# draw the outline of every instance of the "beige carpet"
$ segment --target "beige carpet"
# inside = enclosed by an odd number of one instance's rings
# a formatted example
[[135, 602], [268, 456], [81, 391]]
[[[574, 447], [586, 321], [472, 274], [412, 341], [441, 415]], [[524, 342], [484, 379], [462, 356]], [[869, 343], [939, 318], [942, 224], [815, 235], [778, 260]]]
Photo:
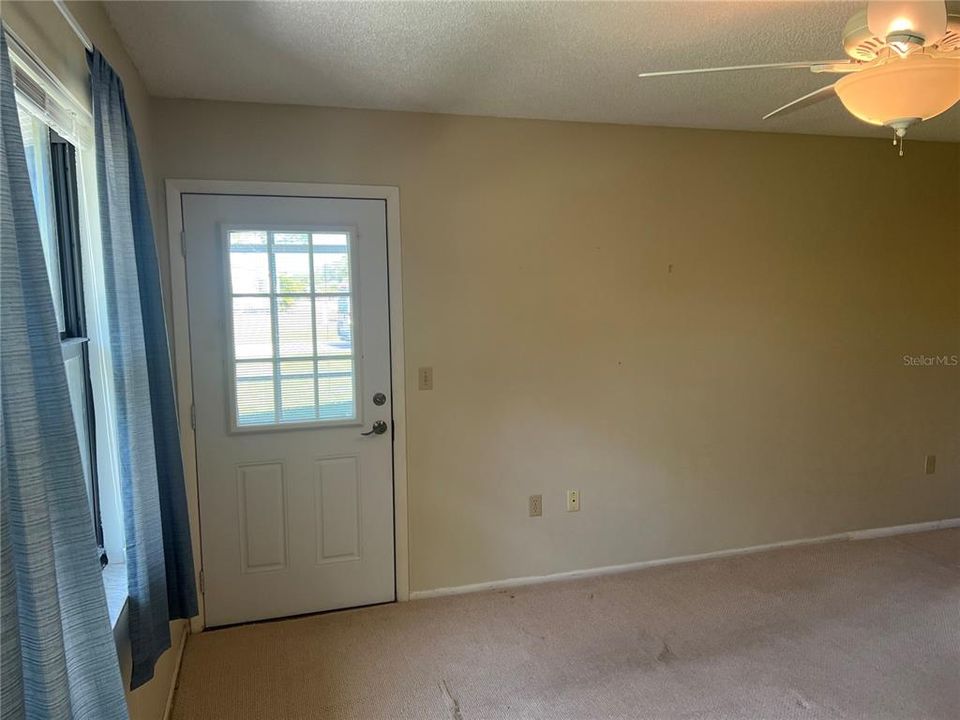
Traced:
[[780, 720], [788, 718], [905, 719], [960, 718], [960, 529], [866, 541], [832, 543], [576, 581], [400, 604], [213, 631], [188, 638], [172, 720], [352, 718], [436, 718], [442, 720], [517, 718], [731, 718]]

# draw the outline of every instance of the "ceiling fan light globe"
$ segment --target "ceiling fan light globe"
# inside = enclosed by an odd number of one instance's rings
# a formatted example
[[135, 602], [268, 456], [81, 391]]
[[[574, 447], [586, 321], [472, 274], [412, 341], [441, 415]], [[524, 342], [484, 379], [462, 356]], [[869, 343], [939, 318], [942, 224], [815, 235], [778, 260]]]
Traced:
[[835, 84], [836, 93], [847, 110], [861, 121], [876, 125], [888, 125], [906, 118], [928, 120], [946, 111], [960, 100], [960, 63], [946, 58], [937, 58], [923, 54], [913, 54], [903, 59], [898, 59], [845, 76]]
[[920, 44], [926, 46], [936, 43], [945, 33], [947, 17], [945, 2], [938, 0], [872, 0], [867, 6], [867, 20], [870, 33], [891, 43], [890, 36], [907, 32], [916, 37], [922, 38]]

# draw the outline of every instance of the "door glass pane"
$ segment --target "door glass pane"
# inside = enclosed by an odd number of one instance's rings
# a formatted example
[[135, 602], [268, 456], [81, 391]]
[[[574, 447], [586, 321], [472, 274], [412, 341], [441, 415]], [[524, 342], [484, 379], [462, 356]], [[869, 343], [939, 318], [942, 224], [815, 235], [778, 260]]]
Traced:
[[273, 232], [274, 244], [281, 247], [286, 246], [305, 246], [309, 244], [309, 233], [305, 232]]
[[311, 307], [311, 301], [309, 297], [298, 297], [280, 296], [276, 298], [277, 309], [279, 353], [282, 357], [313, 357], [314, 353], [313, 342]]
[[345, 232], [315, 232], [311, 234], [313, 246], [330, 246], [344, 251], [349, 245], [349, 234]]
[[319, 360], [317, 364], [319, 411], [320, 419], [338, 419], [351, 417], [353, 413], [354, 401], [354, 368], [353, 357], [335, 360]]
[[[279, 233], [275, 235], [274, 252], [274, 258], [276, 277], [276, 291], [282, 293], [310, 293], [310, 247], [307, 242], [307, 235], [283, 235]], [[279, 241], [284, 237], [284, 243]]]
[[348, 293], [350, 289], [350, 275], [349, 258], [347, 252], [316, 252], [314, 259], [315, 287], [317, 293]]
[[231, 233], [230, 260], [230, 271], [232, 283], [232, 293], [268, 294], [270, 290], [269, 261], [266, 232]]
[[337, 297], [319, 297], [315, 299], [316, 317], [317, 347], [318, 355], [342, 355], [351, 353], [353, 333], [352, 326], [351, 299], [349, 294]]
[[230, 237], [231, 249], [248, 245], [267, 247], [267, 232], [260, 230], [251, 230], [249, 231], [236, 231], [230, 233]]
[[274, 357], [273, 346], [271, 316], [271, 299], [267, 297], [234, 297], [232, 301], [233, 309], [233, 330], [235, 359], [262, 359]]
[[314, 380], [314, 363], [312, 359], [308, 361], [293, 361], [281, 362], [281, 386], [282, 420], [287, 421], [302, 422], [316, 419], [317, 415]]
[[240, 229], [228, 232], [229, 282], [233, 343], [235, 418], [237, 427], [332, 422], [357, 419], [353, 308], [349, 231], [299, 231]]
[[236, 366], [236, 388], [237, 422], [239, 426], [267, 424], [275, 423], [275, 392], [274, 367], [272, 363], [258, 363], [238, 362]]

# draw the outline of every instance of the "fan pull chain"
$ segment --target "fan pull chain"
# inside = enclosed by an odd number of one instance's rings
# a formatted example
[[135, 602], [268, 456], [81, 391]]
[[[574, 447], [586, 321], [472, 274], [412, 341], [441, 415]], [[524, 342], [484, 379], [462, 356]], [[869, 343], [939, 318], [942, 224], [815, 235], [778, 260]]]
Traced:
[[893, 140], [893, 145], [896, 147], [898, 144], [898, 138], [899, 140], [899, 156], [903, 157], [904, 153], [903, 148], [905, 137], [898, 134], [895, 129]]

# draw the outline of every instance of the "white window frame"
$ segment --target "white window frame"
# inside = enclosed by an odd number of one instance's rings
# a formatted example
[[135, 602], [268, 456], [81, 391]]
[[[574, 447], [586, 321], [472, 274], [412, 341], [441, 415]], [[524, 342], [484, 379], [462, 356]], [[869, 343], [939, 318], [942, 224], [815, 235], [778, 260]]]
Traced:
[[[226, 365], [228, 433], [233, 434], [271, 432], [326, 427], [362, 426], [363, 420], [360, 414], [359, 399], [363, 397], [362, 358], [359, 299], [355, 289], [358, 274], [356, 253], [354, 247], [358, 230], [355, 226], [306, 225], [221, 224], [220, 230], [223, 264], [223, 285], [226, 326], [225, 361]], [[277, 404], [275, 414], [276, 420], [271, 423], [239, 425], [236, 392], [236, 365], [250, 360], [235, 357], [233, 310], [233, 295], [230, 254], [230, 234], [238, 231], [256, 231], [270, 233], [339, 233], [348, 235], [346, 250], [350, 269], [349, 291], [352, 331], [350, 358], [352, 364], [354, 413], [351, 417], [328, 420], [319, 419], [285, 423], [280, 419], [281, 407]], [[261, 360], [275, 365], [275, 399], [282, 393], [279, 364], [284, 361], [279, 351], [277, 318], [273, 317], [271, 323], [273, 334], [274, 358]], [[312, 292], [303, 296], [310, 298], [314, 340], [316, 335], [313, 299], [322, 296]], [[272, 305], [276, 293], [272, 290], [263, 297], [269, 297]], [[272, 289], [274, 284], [272, 263], [269, 270]], [[315, 363], [322, 357], [314, 355], [310, 360]], [[273, 255], [268, 239], [268, 255]]]

